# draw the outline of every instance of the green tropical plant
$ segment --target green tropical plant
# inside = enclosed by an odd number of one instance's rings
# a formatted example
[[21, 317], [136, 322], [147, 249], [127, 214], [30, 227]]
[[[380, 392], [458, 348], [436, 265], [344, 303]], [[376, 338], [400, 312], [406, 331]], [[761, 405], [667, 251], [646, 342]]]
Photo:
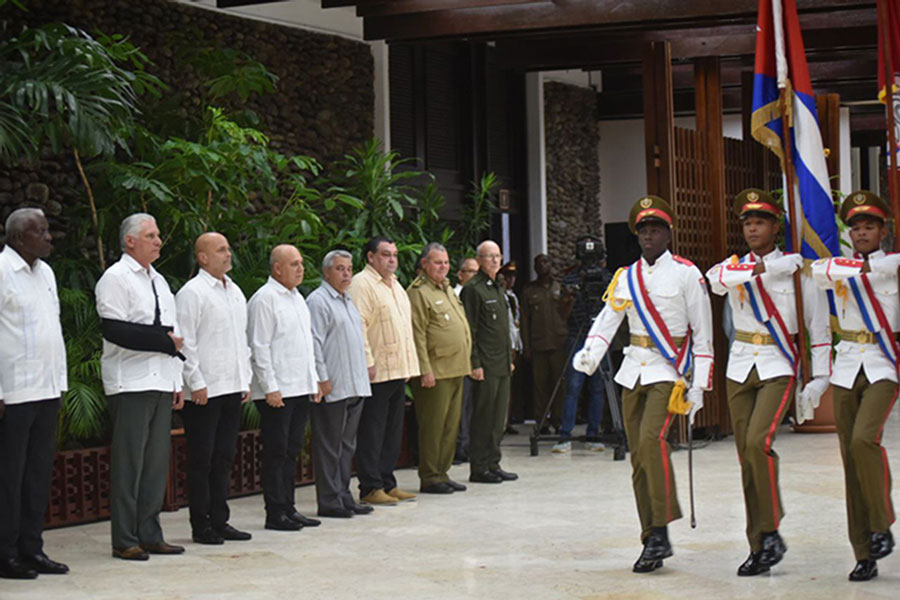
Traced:
[[[95, 199], [91, 185], [85, 173], [82, 159], [101, 155], [112, 156], [118, 148], [126, 148], [125, 135], [138, 113], [138, 95], [143, 92], [158, 93], [163, 84], [143, 69], [150, 62], [135, 46], [121, 36], [96, 38], [83, 31], [64, 24], [51, 24], [25, 29], [11, 36], [4, 21], [0, 46], [0, 156], [9, 161], [33, 158], [46, 146], [56, 153], [71, 152], [88, 198], [92, 222], [96, 233], [100, 266], [105, 269], [105, 260]], [[120, 66], [127, 61], [134, 71]]]
[[469, 195], [469, 203], [464, 207], [462, 224], [461, 243], [467, 248], [474, 249], [483, 240], [490, 229], [491, 217], [496, 208], [493, 198], [494, 191], [497, 185], [496, 175], [492, 172], [487, 172], [478, 180], [472, 182], [472, 190]]

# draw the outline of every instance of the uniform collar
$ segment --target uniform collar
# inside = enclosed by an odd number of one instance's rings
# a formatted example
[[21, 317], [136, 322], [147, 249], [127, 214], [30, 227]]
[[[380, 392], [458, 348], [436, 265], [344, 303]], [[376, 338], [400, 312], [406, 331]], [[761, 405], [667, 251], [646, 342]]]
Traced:
[[32, 271], [36, 269], [41, 260], [39, 259], [36, 260], [33, 267], [27, 263], [21, 255], [13, 248], [7, 244], [2, 252], [2, 254], [7, 256], [9, 261], [11, 261], [13, 271], [27, 270]]
[[[879, 248], [879, 249], [875, 251], [870, 253], [867, 258], [869, 259], [876, 258], [880, 258], [886, 256], [885, 252]], [[861, 254], [857, 252], [853, 252], [853, 257], [857, 259], [862, 260], [863, 258]]]
[[503, 289], [503, 286], [500, 285], [498, 281], [499, 275], [499, 270], [493, 279], [488, 276], [486, 272], [479, 268], [478, 273], [473, 277], [478, 277], [483, 279], [488, 282], [492, 285], [496, 285], [499, 289]]
[[748, 253], [751, 262], [756, 262], [760, 260], [771, 260], [781, 258], [783, 254], [781, 250], [778, 246], [775, 246], [773, 250], [765, 255], [761, 256], [758, 255], [752, 251]]
[[[656, 259], [652, 267], [658, 267], [666, 264], [672, 260], [672, 256], [671, 252], [667, 249]], [[647, 267], [651, 267], [651, 266], [643, 256], [641, 256], [640, 260], [643, 266]]]
[[446, 290], [450, 284], [449, 279], [445, 277], [441, 283], [437, 283], [425, 274], [423, 274], [422, 277], [426, 283], [435, 288], [441, 290]]

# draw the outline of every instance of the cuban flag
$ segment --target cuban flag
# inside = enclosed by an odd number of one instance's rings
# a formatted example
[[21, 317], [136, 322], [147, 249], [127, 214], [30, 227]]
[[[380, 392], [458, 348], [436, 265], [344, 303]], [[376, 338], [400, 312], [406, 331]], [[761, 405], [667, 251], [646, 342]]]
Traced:
[[[780, 95], [782, 90], [786, 92], [785, 104], [790, 130], [791, 154], [795, 175], [794, 187], [795, 210], [799, 223], [789, 225], [798, 228], [804, 258], [813, 259], [840, 255], [839, 239], [821, 134], [819, 129], [815, 98], [810, 79], [796, 6], [796, 0], [760, 0], [757, 31], [751, 131], [754, 138], [778, 155], [784, 165], [784, 136]], [[791, 237], [787, 235], [790, 250]]]

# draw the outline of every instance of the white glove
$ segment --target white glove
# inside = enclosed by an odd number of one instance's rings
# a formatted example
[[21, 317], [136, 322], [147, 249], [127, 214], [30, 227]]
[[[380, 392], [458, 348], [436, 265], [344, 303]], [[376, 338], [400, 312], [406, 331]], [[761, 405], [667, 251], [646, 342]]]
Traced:
[[798, 424], [802, 424], [804, 421], [813, 419], [815, 410], [819, 405], [821, 397], [827, 389], [830, 383], [829, 378], [824, 376], [815, 378], [808, 383], [803, 389], [800, 394], [797, 418]]
[[599, 366], [600, 358], [594, 358], [587, 347], [577, 352], [573, 359], [573, 364], [574, 369], [591, 376]]
[[801, 255], [797, 253], [788, 254], [776, 259], [765, 261], [765, 267], [767, 272], [773, 275], [790, 275], [803, 266], [803, 259]]
[[688, 414], [690, 428], [693, 426], [696, 413], [704, 407], [704, 391], [698, 387], [692, 387], [687, 390], [687, 399], [691, 404], [689, 415]]

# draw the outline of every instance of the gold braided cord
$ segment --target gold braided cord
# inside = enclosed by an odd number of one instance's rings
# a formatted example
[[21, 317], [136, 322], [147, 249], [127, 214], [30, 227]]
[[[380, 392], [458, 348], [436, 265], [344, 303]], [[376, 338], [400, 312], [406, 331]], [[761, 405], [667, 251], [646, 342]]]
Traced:
[[617, 300], [614, 295], [618, 280], [621, 274], [627, 270], [625, 267], [620, 267], [615, 273], [611, 282], [602, 297], [602, 301], [612, 308], [615, 312], [620, 312], [630, 307], [632, 303], [631, 300]]

